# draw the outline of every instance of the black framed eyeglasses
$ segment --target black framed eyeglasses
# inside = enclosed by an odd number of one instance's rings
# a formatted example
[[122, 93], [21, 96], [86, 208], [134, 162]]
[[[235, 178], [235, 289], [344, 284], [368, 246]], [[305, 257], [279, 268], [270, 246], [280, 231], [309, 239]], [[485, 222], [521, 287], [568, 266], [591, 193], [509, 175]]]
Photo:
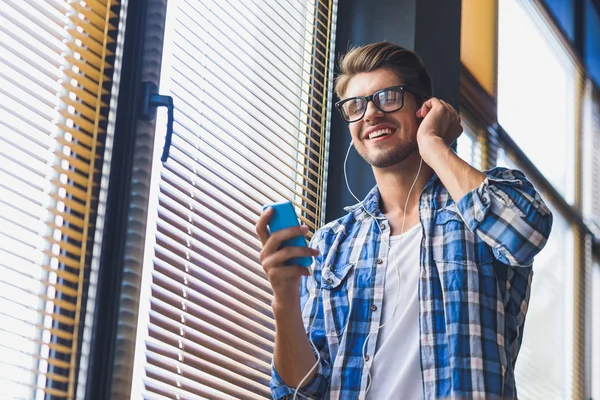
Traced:
[[409, 92], [416, 96], [420, 102], [428, 98], [427, 94], [418, 89], [402, 85], [381, 89], [369, 96], [360, 96], [348, 98], [340, 101], [335, 104], [343, 119], [348, 122], [356, 122], [363, 118], [366, 112], [369, 101], [372, 101], [377, 109], [384, 113], [391, 113], [400, 110], [404, 104], [404, 93]]

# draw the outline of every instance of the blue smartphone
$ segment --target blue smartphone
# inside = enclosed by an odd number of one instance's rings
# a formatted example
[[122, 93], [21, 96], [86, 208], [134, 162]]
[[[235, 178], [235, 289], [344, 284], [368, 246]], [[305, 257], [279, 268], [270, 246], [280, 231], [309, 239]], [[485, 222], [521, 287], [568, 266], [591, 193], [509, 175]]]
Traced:
[[[268, 224], [271, 233], [290, 227], [299, 226], [299, 222], [292, 203], [289, 201], [281, 201], [263, 206], [263, 211], [269, 207], [273, 208], [273, 213]], [[282, 243], [281, 247], [292, 246], [307, 247], [306, 241], [304, 236], [296, 236], [296, 237], [286, 240]], [[288, 260], [285, 264], [292, 265], [298, 265], [309, 268], [312, 263], [312, 257], [296, 257]]]

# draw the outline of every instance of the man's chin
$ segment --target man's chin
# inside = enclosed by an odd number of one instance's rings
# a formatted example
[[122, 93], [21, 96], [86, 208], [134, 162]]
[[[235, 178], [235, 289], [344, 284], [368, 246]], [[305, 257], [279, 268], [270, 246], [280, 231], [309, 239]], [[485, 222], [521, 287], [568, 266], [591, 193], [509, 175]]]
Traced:
[[368, 164], [375, 168], [382, 169], [390, 168], [401, 164], [413, 155], [417, 149], [416, 148], [408, 150], [403, 151], [399, 153], [395, 153], [381, 154], [376, 157], [363, 157]]

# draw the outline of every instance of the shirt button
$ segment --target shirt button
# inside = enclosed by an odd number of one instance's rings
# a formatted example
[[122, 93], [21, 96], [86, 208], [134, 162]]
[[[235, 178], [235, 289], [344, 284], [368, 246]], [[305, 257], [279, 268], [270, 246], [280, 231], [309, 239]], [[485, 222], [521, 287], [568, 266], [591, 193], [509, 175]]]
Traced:
[[377, 310], [377, 306], [374, 304], [372, 304], [370, 308], [372, 311], [376, 311]]
[[382, 264], [383, 262], [383, 260], [379, 258], [376, 260], [377, 265], [378, 264]]
[[385, 230], [386, 229], [386, 225], [385, 224], [381, 224], [381, 230]]
[[331, 278], [327, 278], [327, 280], [326, 280], [328, 284], [332, 284], [333, 283], [333, 279]]
[[365, 362], [368, 362], [370, 360], [370, 356], [366, 355], [364, 358]]

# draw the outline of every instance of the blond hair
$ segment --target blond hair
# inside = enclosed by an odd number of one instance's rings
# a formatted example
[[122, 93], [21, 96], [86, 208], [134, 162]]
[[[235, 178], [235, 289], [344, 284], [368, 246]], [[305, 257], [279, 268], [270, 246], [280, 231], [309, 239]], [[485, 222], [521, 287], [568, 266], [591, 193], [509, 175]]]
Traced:
[[[404, 85], [410, 86], [419, 90], [427, 94], [428, 98], [432, 96], [432, 81], [420, 57], [414, 52], [389, 42], [379, 42], [353, 48], [340, 59], [339, 66], [339, 73], [335, 81], [335, 90], [338, 97], [342, 98], [351, 78], [357, 74], [365, 72], [370, 72], [381, 68], [389, 70], [397, 75]], [[420, 104], [427, 99], [423, 98], [418, 100]]]

